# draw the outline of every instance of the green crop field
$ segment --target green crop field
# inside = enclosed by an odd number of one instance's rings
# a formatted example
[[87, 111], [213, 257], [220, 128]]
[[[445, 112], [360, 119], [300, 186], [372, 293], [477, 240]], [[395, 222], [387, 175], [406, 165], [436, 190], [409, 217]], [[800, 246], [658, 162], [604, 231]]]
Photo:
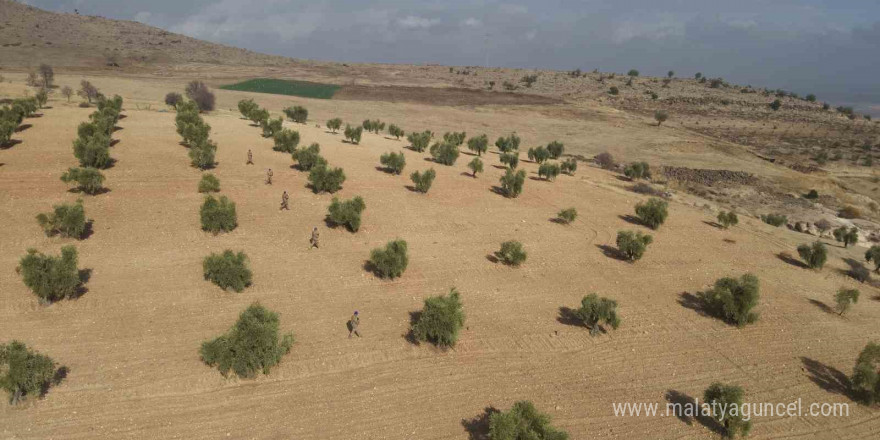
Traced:
[[296, 96], [321, 99], [330, 99], [341, 86], [336, 85], [317, 83], [303, 81], [287, 80], [264, 78], [257, 78], [233, 84], [220, 86], [221, 89], [286, 95]]

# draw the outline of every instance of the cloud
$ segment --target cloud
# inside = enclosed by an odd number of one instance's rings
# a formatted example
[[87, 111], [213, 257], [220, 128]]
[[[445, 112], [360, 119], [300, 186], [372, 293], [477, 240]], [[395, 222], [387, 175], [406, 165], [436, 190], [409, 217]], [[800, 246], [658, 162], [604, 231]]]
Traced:
[[482, 26], [482, 21], [476, 18], [472, 17], [467, 18], [461, 22], [462, 26], [469, 27], [478, 28]]
[[410, 15], [397, 20], [398, 25], [403, 28], [408, 29], [427, 29], [432, 27], [440, 23], [440, 19], [431, 19], [414, 16]]

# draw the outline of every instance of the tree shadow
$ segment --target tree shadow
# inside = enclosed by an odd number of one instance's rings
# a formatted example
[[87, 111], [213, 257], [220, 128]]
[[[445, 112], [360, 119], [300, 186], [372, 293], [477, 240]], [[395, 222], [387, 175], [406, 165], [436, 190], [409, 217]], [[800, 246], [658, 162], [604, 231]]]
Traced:
[[507, 166], [499, 165], [495, 165], [493, 164], [492, 166], [497, 169], [506, 170], [507, 168]]
[[726, 238], [725, 237], [722, 241], [729, 244], [735, 244], [736, 242], [737, 241], [732, 239]]
[[702, 298], [698, 294], [696, 295], [689, 292], [681, 292], [677, 301], [682, 307], [695, 311], [701, 316], [706, 317], [716, 317]]
[[85, 223], [83, 233], [80, 235], [79, 240], [83, 240], [87, 239], [93, 235], [94, 233], [93, 225], [94, 221], [90, 219]]
[[607, 257], [617, 260], [622, 261], [629, 262], [629, 259], [617, 248], [612, 246], [601, 244], [597, 244], [596, 247], [601, 250], [603, 254]]
[[111, 139], [109, 145], [111, 147], [112, 147], [119, 143], [121, 141], [118, 139]]
[[489, 424], [491, 415], [500, 411], [492, 406], [488, 406], [478, 415], [470, 419], [462, 419], [461, 423], [468, 435], [469, 440], [490, 440], [489, 431]]
[[623, 175], [615, 175], [615, 178], [620, 181], [629, 182], [634, 182], [634, 180], [630, 178]]
[[809, 299], [809, 303], [810, 303], [817, 307], [821, 310], [826, 313], [832, 314], [836, 314], [831, 307], [820, 301], [813, 299]]
[[550, 222], [562, 225], [568, 225], [571, 224], [562, 219], [558, 217], [554, 217], [549, 219]]
[[639, 226], [646, 226], [639, 218], [632, 215], [619, 215], [618, 218], [627, 222], [628, 223]]
[[784, 262], [799, 268], [807, 269], [809, 268], [806, 264], [801, 261], [794, 258], [787, 252], [780, 252], [776, 255], [778, 259]]
[[572, 308], [565, 306], [560, 306], [559, 309], [559, 313], [557, 317], [557, 322], [566, 325], [578, 327], [585, 327], [583, 320], [579, 318], [576, 314], [576, 310]]
[[120, 126], [114, 126], [112, 131], [114, 132], [123, 130], [124, 128]]
[[50, 388], [50, 387], [60, 385], [63, 380], [68, 376], [69, 372], [69, 368], [66, 366], [61, 366], [53, 372], [53, 376], [50, 380], [45, 382], [40, 386], [40, 390], [39, 397], [44, 398], [47, 394]]
[[842, 275], [850, 277], [862, 283], [868, 282], [871, 286], [877, 287], [871, 280], [870, 271], [864, 264], [851, 258], [843, 258], [843, 260], [849, 267], [849, 269], [839, 269], [839, 271]]
[[416, 337], [413, 331], [413, 328], [420, 318], [421, 318], [422, 312], [421, 310], [417, 311], [413, 311], [409, 312], [410, 318], [410, 327], [407, 332], [403, 336], [406, 341], [414, 345], [420, 345], [420, 341]]
[[15, 133], [19, 133], [24, 131], [32, 127], [32, 124], [22, 124], [17, 127], [14, 130]]
[[872, 299], [875, 301], [880, 301], [880, 295], [875, 295]]
[[504, 197], [508, 197], [506, 193], [501, 187], [492, 185], [494, 186], [491, 186], [490, 191], [498, 195], [500, 195]]
[[122, 120], [127, 118], [127, 115], [123, 114], [119, 114], [117, 118], [118, 120]]
[[492, 254], [488, 254], [486, 255], [486, 259], [492, 263], [495, 264], [499, 263], [500, 260], [496, 257], [494, 253]]
[[834, 394], [840, 394], [854, 400], [856, 396], [852, 388], [852, 384], [849, 378], [842, 372], [830, 366], [810, 358], [804, 357], [800, 357], [803, 364], [804, 370], [809, 376], [810, 380], [824, 390]]
[[549, 180], [542, 178], [534, 176], [530, 176], [529, 179], [533, 181], [549, 181]]
[[712, 221], [705, 221], [704, 219], [703, 223], [711, 227], [719, 229], [723, 229], [722, 225], [719, 224], [719, 223]]
[[716, 434], [723, 435], [726, 433], [724, 426], [714, 419], [704, 414], [698, 406], [695, 398], [691, 396], [676, 390], [666, 390], [665, 398], [669, 405], [671, 405], [671, 410], [678, 419], [690, 426], [696, 421], [703, 426]]
[[415, 193], [422, 194], [414, 185], [405, 185], [405, 188], [410, 191]]
[[69, 299], [77, 299], [83, 296], [88, 292], [88, 288], [85, 286], [89, 281], [92, 275], [93, 270], [89, 268], [78, 270], [78, 276], [80, 283], [76, 291]]
[[17, 139], [11, 139], [4, 143], [0, 143], [0, 150], [5, 150], [11, 148], [16, 145], [20, 144], [24, 141]]
[[474, 178], [476, 177], [471, 173], [469, 172], [463, 172], [459, 174], [462, 176]]
[[75, 187], [68, 189], [67, 192], [72, 193], [93, 195], [99, 195], [111, 192], [111, 189], [104, 187], [103, 187], [98, 190], [94, 192], [89, 193], [85, 192], [82, 188], [78, 187]]

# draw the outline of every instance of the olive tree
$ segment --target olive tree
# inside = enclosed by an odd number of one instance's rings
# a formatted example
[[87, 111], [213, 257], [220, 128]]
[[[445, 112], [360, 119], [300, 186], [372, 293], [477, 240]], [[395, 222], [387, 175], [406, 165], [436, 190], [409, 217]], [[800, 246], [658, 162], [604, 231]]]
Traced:
[[260, 373], [269, 374], [271, 368], [278, 364], [283, 356], [289, 352], [294, 342], [293, 333], [279, 335], [280, 319], [278, 314], [267, 309], [258, 303], [253, 303], [239, 315], [238, 321], [224, 334], [214, 339], [203, 343], [199, 352], [203, 362], [212, 367], [217, 367], [223, 376], [228, 376], [230, 371], [240, 378], [247, 379], [254, 378]]
[[477, 173], [483, 172], [483, 163], [479, 157], [474, 157], [468, 164], [468, 168], [471, 169], [473, 177], [476, 178]]
[[562, 155], [564, 151], [564, 144], [557, 141], [553, 141], [547, 145], [546, 149], [549, 153], [549, 159], [559, 159]]
[[560, 173], [561, 169], [559, 164], [546, 162], [540, 165], [538, 172], [539, 176], [544, 178], [546, 180], [551, 181], [557, 177]]
[[703, 400], [711, 408], [710, 417], [720, 424], [725, 435], [730, 438], [734, 438], [738, 436], [746, 437], [751, 430], [751, 421], [745, 419], [749, 418], [740, 410], [743, 406], [743, 388], [733, 385], [726, 385], [716, 381], [705, 390]]
[[455, 143], [442, 142], [434, 143], [431, 147], [429, 151], [435, 162], [449, 166], [453, 166], [460, 154], [458, 148]]
[[467, 148], [471, 151], [477, 153], [478, 156], [480, 156], [488, 150], [488, 136], [485, 134], [479, 136], [471, 137], [467, 142]]
[[360, 126], [356, 127], [351, 127], [350, 125], [346, 125], [344, 132], [344, 136], [350, 143], [355, 144], [359, 144], [362, 136], [363, 131], [363, 127]]
[[396, 153], [392, 152], [391, 152], [380, 155], [380, 164], [383, 165], [386, 171], [393, 174], [400, 175], [405, 167], [406, 164], [405, 155], [401, 152]]
[[872, 405], [880, 400], [880, 344], [873, 342], [869, 342], [858, 356], [852, 375], [851, 381], [853, 389], [861, 400], [868, 405]]
[[620, 319], [617, 313], [617, 302], [604, 297], [600, 298], [596, 293], [584, 296], [578, 309], [574, 311], [574, 315], [582, 321], [589, 330], [592, 337], [604, 331], [601, 324], [607, 325], [614, 329], [618, 328], [620, 324]]
[[388, 128], [388, 133], [392, 136], [394, 136], [398, 141], [401, 137], [405, 135], [405, 134], [404, 130], [397, 126], [398, 125], [390, 124]]
[[616, 240], [616, 244], [620, 253], [630, 261], [636, 261], [640, 259], [646, 250], [648, 245], [652, 243], [653, 239], [651, 235], [643, 234], [641, 232], [625, 231], [619, 231]]
[[293, 122], [305, 124], [307, 120], [308, 116], [308, 110], [301, 106], [295, 106], [284, 109], [283, 111], [287, 117], [293, 121]]
[[531, 148], [527, 151], [527, 155], [529, 159], [540, 164], [549, 159], [551, 155], [549, 151], [543, 146], [540, 146], [535, 148]]
[[428, 130], [424, 130], [426, 131], [415, 133], [411, 133], [407, 136], [407, 140], [409, 141], [413, 150], [419, 152], [423, 152], [427, 149], [430, 142], [434, 134]]
[[758, 278], [751, 274], [746, 274], [738, 278], [725, 277], [717, 280], [712, 288], [704, 292], [699, 292], [698, 297], [707, 311], [724, 320], [739, 327], [756, 322], [759, 316], [751, 310], [758, 304], [760, 296]]
[[564, 431], [558, 430], [550, 424], [551, 420], [549, 416], [538, 411], [530, 401], [517, 401], [508, 412], [499, 411], [489, 414], [489, 439], [496, 440], [568, 440], [570, 436]]
[[274, 134], [273, 139], [274, 143], [273, 147], [273, 151], [284, 152], [294, 154], [300, 141], [300, 135], [297, 131], [284, 128]]
[[564, 224], [570, 224], [576, 219], [578, 214], [576, 208], [572, 207], [568, 208], [562, 210], [557, 213], [557, 222]]
[[641, 222], [652, 229], [656, 229], [663, 224], [668, 216], [668, 204], [666, 201], [656, 198], [652, 198], [644, 203], [638, 203], [635, 207], [635, 213]]
[[451, 347], [455, 345], [460, 331], [464, 324], [465, 318], [459, 292], [453, 287], [447, 295], [433, 296], [425, 300], [423, 309], [417, 316], [412, 325], [412, 334], [417, 341], [426, 341], [441, 347]]
[[431, 187], [434, 180], [436, 176], [436, 171], [432, 168], [422, 172], [416, 171], [410, 174], [411, 179], [415, 186], [415, 190], [421, 193], [427, 193]]
[[406, 269], [408, 264], [407, 245], [406, 241], [397, 238], [397, 240], [389, 241], [384, 248], [377, 248], [372, 250], [370, 256], [369, 265], [373, 272], [381, 278], [388, 278], [393, 279], [401, 276]]
[[508, 169], [505, 174], [500, 180], [502, 193], [509, 198], [516, 198], [521, 194], [526, 176], [525, 170], [520, 170], [515, 172], [511, 169]]
[[48, 356], [37, 352], [29, 348], [23, 343], [17, 340], [13, 340], [7, 344], [0, 344], [0, 388], [4, 389], [10, 396], [10, 404], [15, 405], [28, 396], [43, 396], [52, 385], [58, 385], [63, 378], [64, 374], [59, 374], [65, 367], [56, 370], [56, 362]]
[[736, 226], [738, 223], [738, 217], [736, 213], [732, 211], [727, 212], [723, 211], [718, 213], [717, 219], [719, 223], [723, 229], [727, 229], [732, 226]]
[[70, 244], [61, 248], [61, 255], [57, 257], [43, 254], [34, 249], [28, 249], [26, 255], [20, 259], [16, 272], [22, 276], [24, 284], [38, 297], [41, 303], [50, 303], [66, 298], [76, 297], [79, 292], [83, 281], [78, 268], [78, 255], [75, 247]]
[[865, 260], [868, 262], [873, 262], [875, 266], [875, 272], [880, 272], [880, 245], [872, 245], [869, 249], [865, 254]]
[[366, 207], [363, 197], [357, 196], [349, 200], [341, 201], [334, 196], [328, 210], [327, 218], [328, 222], [338, 226], [345, 226], [350, 232], [358, 232], [361, 222], [361, 215]]
[[517, 133], [512, 133], [505, 137], [500, 137], [496, 140], [495, 145], [501, 152], [506, 153], [517, 151], [519, 147], [521, 141], [520, 137], [515, 134]]
[[336, 134], [339, 129], [341, 128], [342, 124], [342, 120], [339, 118], [332, 118], [326, 122], [326, 127], [334, 134]]
[[102, 185], [105, 179], [104, 175], [97, 169], [89, 167], [77, 168], [72, 167], [62, 174], [61, 179], [64, 183], [76, 182], [77, 186], [76, 189], [81, 192], [92, 195], [100, 193], [104, 189]]
[[59, 236], [79, 239], [83, 237], [88, 227], [83, 205], [82, 200], [78, 200], [75, 204], [69, 204], [65, 203], [53, 206], [53, 212], [47, 214], [42, 212], [36, 216], [36, 220], [43, 229], [47, 236], [59, 235]]
[[248, 258], [244, 252], [236, 252], [228, 249], [219, 254], [214, 252], [203, 260], [203, 267], [204, 279], [210, 281], [224, 290], [232, 289], [236, 292], [241, 292], [252, 283], [252, 273], [247, 264]]
[[527, 254], [520, 242], [516, 241], [506, 241], [501, 244], [500, 250], [495, 252], [495, 256], [504, 264], [517, 267], [521, 265], [527, 259]]
[[310, 171], [313, 167], [326, 166], [327, 162], [324, 158], [320, 156], [320, 147], [318, 143], [313, 143], [308, 147], [301, 148], [293, 151], [292, 156], [293, 160], [297, 161], [297, 167], [302, 171]]
[[628, 165], [624, 168], [624, 174], [629, 178], [634, 180], [639, 179], [651, 179], [650, 165], [645, 162], [635, 162]]
[[816, 241], [812, 245], [802, 244], [797, 247], [797, 252], [809, 267], [813, 269], [821, 269], [824, 265], [827, 259], [827, 250], [824, 244], [820, 241]]
[[343, 169], [338, 167], [334, 168], [330, 168], [325, 162], [312, 167], [309, 172], [308, 179], [311, 185], [313, 192], [317, 194], [323, 192], [334, 193], [340, 190], [346, 178]]
[[218, 199], [211, 195], [207, 195], [200, 209], [200, 216], [202, 229], [216, 234], [223, 232], [228, 232], [234, 230], [237, 226], [236, 204], [223, 195]]
[[842, 226], [833, 231], [833, 235], [836, 241], [844, 243], [844, 247], [848, 247], [848, 245], [857, 243], [858, 239], [858, 229], [855, 227], [849, 228]]
[[852, 304], [857, 303], [860, 295], [859, 289], [851, 289], [841, 288], [835, 295], [835, 301], [837, 312], [841, 315], [848, 311]]

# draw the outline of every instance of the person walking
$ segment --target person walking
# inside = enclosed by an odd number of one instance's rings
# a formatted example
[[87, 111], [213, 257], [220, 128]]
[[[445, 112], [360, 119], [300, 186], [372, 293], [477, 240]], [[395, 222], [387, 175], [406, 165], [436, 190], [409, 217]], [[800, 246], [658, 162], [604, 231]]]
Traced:
[[289, 200], [289, 196], [287, 192], [288, 191], [284, 191], [282, 195], [281, 202], [281, 210], [289, 210], [289, 204], [288, 206]]
[[313, 248], [319, 248], [319, 242], [318, 244], [319, 237], [318, 228], [314, 227], [311, 235], [310, 242], [310, 249]]
[[361, 337], [359, 330], [359, 312], [355, 310], [352, 316], [349, 321], [349, 328], [350, 332], [348, 337], [351, 338], [353, 334]]
[[267, 184], [271, 185], [272, 183], [273, 172], [271, 168], [270, 167], [267, 171], [266, 180], [266, 184]]
[[252, 165], [254, 164], [252, 155], [252, 151], [249, 149], [247, 153], [247, 160], [246, 165], [248, 164]]

